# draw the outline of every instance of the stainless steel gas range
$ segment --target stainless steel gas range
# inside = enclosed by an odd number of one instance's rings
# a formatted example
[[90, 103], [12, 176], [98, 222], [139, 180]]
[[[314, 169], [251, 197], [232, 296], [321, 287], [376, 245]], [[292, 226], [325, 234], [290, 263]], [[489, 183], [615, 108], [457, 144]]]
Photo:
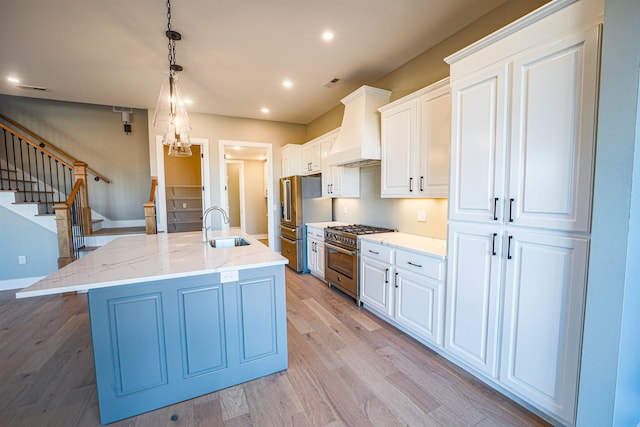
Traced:
[[359, 258], [358, 249], [358, 235], [392, 232], [396, 231], [392, 229], [355, 224], [357, 225], [335, 226], [330, 226], [325, 229], [325, 278], [330, 286], [334, 286], [351, 297], [359, 304], [358, 279]]

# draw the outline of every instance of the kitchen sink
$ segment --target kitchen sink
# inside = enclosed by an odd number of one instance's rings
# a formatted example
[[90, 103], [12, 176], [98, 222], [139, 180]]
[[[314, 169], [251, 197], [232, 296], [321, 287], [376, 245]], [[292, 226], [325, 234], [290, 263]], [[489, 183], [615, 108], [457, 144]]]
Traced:
[[239, 236], [226, 236], [224, 237], [214, 238], [209, 241], [210, 245], [215, 248], [226, 248], [244, 246], [251, 245], [248, 241], [243, 238]]

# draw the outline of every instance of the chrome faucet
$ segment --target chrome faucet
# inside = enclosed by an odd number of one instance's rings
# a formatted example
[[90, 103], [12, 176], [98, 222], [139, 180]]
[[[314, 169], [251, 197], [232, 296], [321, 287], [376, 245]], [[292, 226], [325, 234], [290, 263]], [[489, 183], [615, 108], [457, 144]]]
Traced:
[[206, 225], [206, 220], [207, 216], [210, 212], [215, 210], [219, 211], [222, 215], [225, 224], [229, 224], [229, 218], [225, 210], [217, 206], [212, 206], [205, 210], [203, 215], [202, 232], [202, 242], [204, 243], [208, 242], [208, 234], [207, 232], [208, 228]]

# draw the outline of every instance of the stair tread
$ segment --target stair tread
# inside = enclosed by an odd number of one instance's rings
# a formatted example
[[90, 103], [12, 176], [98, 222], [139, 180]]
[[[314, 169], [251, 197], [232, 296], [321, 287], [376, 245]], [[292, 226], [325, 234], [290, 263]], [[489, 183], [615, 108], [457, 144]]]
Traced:
[[108, 235], [131, 234], [145, 234], [146, 230], [144, 226], [139, 226], [137, 227], [122, 227], [106, 228], [102, 228], [93, 232], [92, 235]]
[[90, 252], [95, 250], [99, 248], [99, 246], [84, 246], [84, 247], [79, 249], [78, 251], [81, 252]]

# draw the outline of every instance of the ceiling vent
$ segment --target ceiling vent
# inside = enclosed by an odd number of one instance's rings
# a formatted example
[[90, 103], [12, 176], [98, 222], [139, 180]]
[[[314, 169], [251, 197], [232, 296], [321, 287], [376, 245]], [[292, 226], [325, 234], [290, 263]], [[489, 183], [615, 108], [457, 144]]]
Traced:
[[40, 91], [47, 91], [48, 89], [44, 87], [29, 85], [20, 84], [16, 86], [21, 89], [33, 90]]
[[341, 79], [336, 77], [334, 77], [334, 78], [325, 84], [324, 83], [324, 87], [330, 88], [336, 85]]

